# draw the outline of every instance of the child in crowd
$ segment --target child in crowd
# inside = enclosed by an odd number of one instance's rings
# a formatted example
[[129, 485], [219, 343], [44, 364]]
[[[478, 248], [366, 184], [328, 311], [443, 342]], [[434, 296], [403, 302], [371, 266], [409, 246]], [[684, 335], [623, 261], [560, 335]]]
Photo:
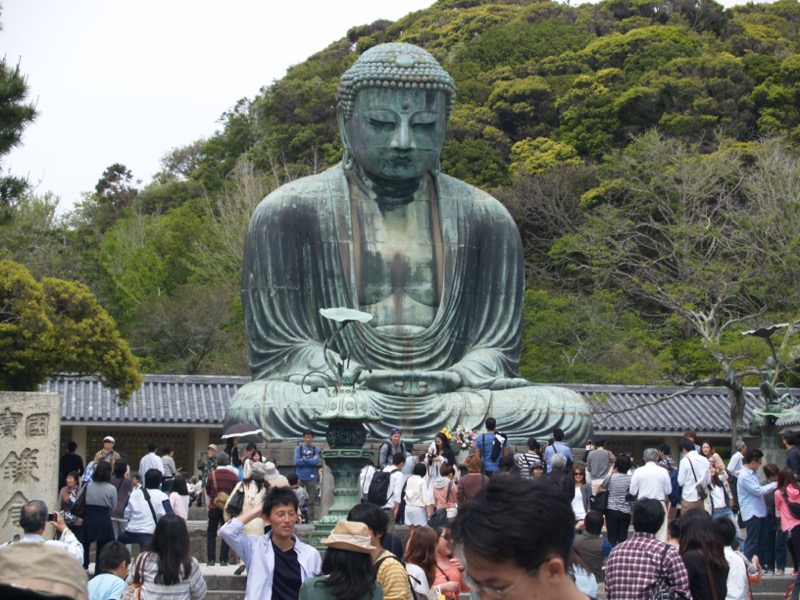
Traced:
[[139, 474], [137, 473], [132, 473], [131, 475], [132, 487], [132, 491], [140, 488], [141, 486], [141, 479]]
[[309, 496], [305, 489], [299, 485], [299, 480], [296, 473], [290, 473], [287, 477], [287, 479], [298, 500], [302, 522], [305, 524], [309, 522], [308, 517], [308, 504]]
[[97, 574], [88, 582], [89, 600], [121, 600], [126, 587], [126, 580], [131, 560], [131, 554], [124, 544], [116, 541], [111, 541], [104, 545], [98, 560]]

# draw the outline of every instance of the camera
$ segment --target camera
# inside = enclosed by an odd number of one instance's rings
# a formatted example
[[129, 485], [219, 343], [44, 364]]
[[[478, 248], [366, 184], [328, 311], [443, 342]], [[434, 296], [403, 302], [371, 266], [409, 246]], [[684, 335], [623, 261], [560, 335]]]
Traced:
[[48, 513], [47, 517], [47, 521], [50, 522], [56, 522], [57, 520], [57, 513], [53, 512], [54, 513]]

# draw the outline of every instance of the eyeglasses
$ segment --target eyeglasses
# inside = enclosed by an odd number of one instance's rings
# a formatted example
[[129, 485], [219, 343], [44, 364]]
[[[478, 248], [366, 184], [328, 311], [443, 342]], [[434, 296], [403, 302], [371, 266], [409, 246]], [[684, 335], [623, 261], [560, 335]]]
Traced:
[[514, 589], [527, 578], [535, 574], [542, 565], [553, 559], [549, 558], [541, 562], [531, 569], [526, 572], [516, 581], [502, 588], [494, 588], [486, 586], [477, 582], [467, 573], [465, 573], [465, 578], [469, 587], [470, 587], [478, 594], [483, 594], [492, 598], [502, 598]]
[[574, 472], [574, 476], [583, 476], [585, 475], [581, 472]]

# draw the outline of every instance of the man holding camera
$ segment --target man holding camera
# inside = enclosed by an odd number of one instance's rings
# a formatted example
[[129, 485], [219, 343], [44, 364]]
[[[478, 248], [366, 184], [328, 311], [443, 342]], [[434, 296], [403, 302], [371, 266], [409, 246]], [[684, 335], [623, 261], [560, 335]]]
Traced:
[[[84, 551], [82, 545], [68, 527], [64, 521], [60, 512], [48, 513], [46, 504], [40, 500], [32, 500], [25, 504], [21, 510], [19, 523], [25, 535], [18, 541], [25, 542], [35, 542], [59, 548], [71, 555], [82, 564]], [[47, 522], [52, 522], [59, 534], [60, 540], [45, 540], [43, 535]]]

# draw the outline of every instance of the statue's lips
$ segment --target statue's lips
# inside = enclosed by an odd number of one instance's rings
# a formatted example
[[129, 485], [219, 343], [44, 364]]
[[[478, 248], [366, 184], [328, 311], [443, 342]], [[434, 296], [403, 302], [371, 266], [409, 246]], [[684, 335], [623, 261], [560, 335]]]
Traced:
[[403, 167], [425, 164], [429, 159], [431, 151], [423, 150], [399, 151], [392, 149], [386, 149], [379, 152], [380, 160], [381, 164]]

